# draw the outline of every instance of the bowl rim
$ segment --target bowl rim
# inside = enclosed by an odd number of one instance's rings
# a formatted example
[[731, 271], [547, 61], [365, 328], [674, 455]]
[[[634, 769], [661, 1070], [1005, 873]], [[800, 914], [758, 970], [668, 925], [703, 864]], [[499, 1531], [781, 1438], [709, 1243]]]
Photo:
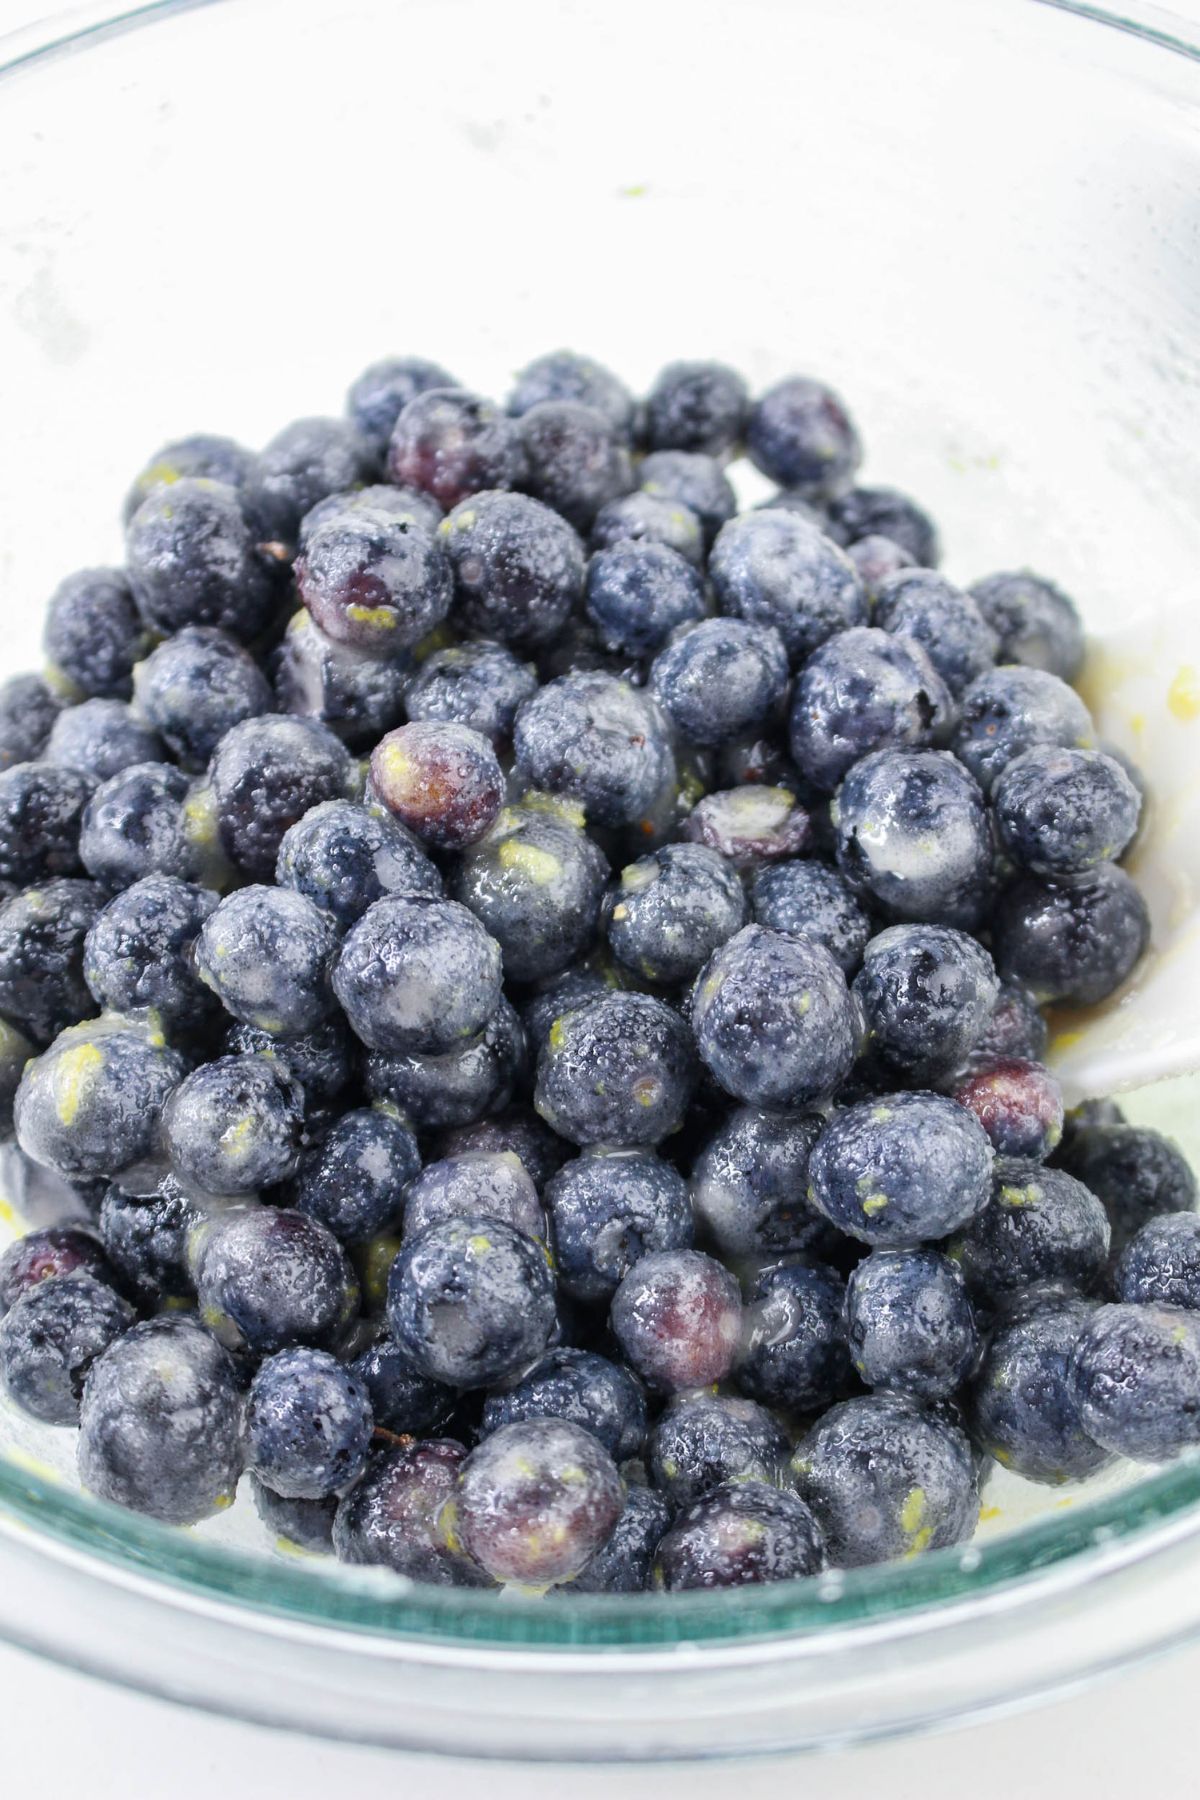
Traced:
[[[782, 1639], [827, 1641], [829, 1633], [898, 1635], [917, 1631], [940, 1611], [1040, 1590], [1039, 1577], [1055, 1569], [1063, 1586], [1081, 1585], [1115, 1551], [1129, 1561], [1153, 1556], [1164, 1541], [1200, 1540], [1200, 1453], [1099, 1499], [1082, 1498], [1067, 1511], [1020, 1526], [993, 1541], [927, 1553], [918, 1559], [729, 1592], [639, 1596], [576, 1595], [550, 1604], [540, 1597], [508, 1597], [500, 1606], [491, 1592], [429, 1588], [378, 1570], [357, 1570], [307, 1557], [268, 1559], [130, 1513], [67, 1488], [53, 1471], [11, 1453], [0, 1453], [0, 1536], [16, 1528], [69, 1556], [85, 1558], [113, 1580], [139, 1584], [163, 1599], [173, 1595], [339, 1633], [488, 1653], [492, 1650], [646, 1653], [686, 1644], [718, 1653], [756, 1641], [776, 1655]], [[75, 7], [0, 36], [0, 82], [134, 30], [229, 0], [151, 0], [116, 12], [104, 3]], [[1157, 5], [1128, 0], [1120, 12], [1076, 0], [1013, 0], [1023, 6], [1036, 4], [1127, 35], [1198, 62], [1200, 46], [1179, 34], [1186, 21]]]

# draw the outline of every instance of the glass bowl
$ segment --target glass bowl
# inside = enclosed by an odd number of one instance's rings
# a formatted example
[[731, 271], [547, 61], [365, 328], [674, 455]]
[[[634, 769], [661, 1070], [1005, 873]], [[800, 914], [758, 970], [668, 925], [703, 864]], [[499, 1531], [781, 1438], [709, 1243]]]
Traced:
[[[810, 0], [492, 7], [475, 0], [245, 1], [79, 15], [9, 42], [0, 78], [0, 354], [5, 405], [0, 450], [3, 668], [37, 665], [41, 608], [69, 568], [120, 557], [117, 513], [126, 481], [158, 442], [200, 428], [261, 442], [294, 414], [337, 410], [347, 381], [374, 356], [407, 349], [446, 361], [479, 388], [502, 391], [521, 362], [567, 338], [643, 385], [673, 355], [719, 354], [759, 383], [801, 367], [846, 391], [870, 445], [867, 477], [909, 487], [939, 516], [956, 578], [1027, 561], [1062, 581], [1100, 633], [1159, 625], [1194, 587], [1200, 552], [1197, 54], [1163, 12], [996, 0]], [[623, 1760], [738, 1755], [879, 1736], [1034, 1698], [1182, 1639], [1200, 1626], [1200, 1467], [1135, 1472], [1074, 1492], [997, 1482], [976, 1543], [911, 1562], [756, 1590], [644, 1600], [489, 1598], [413, 1588], [384, 1573], [271, 1554], [248, 1507], [194, 1531], [171, 1531], [81, 1497], [70, 1478], [70, 1435], [30, 1431], [7, 1410], [0, 1419], [0, 1629], [16, 1642], [113, 1679], [228, 1713], [354, 1741], [492, 1756]], [[1185, 1079], [1132, 1096], [1131, 1113], [1195, 1138], [1200, 1086]], [[1114, 705], [1103, 725], [1155, 771], [1156, 752]]]

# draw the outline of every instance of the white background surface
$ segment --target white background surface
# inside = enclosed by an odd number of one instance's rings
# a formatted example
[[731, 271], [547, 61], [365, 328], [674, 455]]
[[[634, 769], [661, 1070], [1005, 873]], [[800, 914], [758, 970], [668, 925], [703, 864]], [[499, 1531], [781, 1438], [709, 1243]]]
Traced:
[[[1200, 1649], [1189, 1650], [1041, 1709], [948, 1734], [781, 1764], [638, 1772], [528, 1770], [419, 1760], [274, 1734], [121, 1692], [0, 1646], [0, 1791], [14, 1796], [86, 1793], [93, 1800], [140, 1793], [180, 1800], [246, 1795], [340, 1800], [353, 1783], [363, 1793], [410, 1793], [450, 1800], [486, 1789], [490, 1800], [569, 1794], [582, 1800], [615, 1792], [664, 1800], [708, 1800], [736, 1788], [740, 1800], [819, 1792], [822, 1800], [951, 1800], [1028, 1800], [1101, 1800], [1191, 1793], [1196, 1786], [1195, 1719], [1200, 1680]], [[22, 0], [0, 0], [0, 31], [56, 9]], [[86, 142], [87, 120], [80, 118], [80, 142]]]

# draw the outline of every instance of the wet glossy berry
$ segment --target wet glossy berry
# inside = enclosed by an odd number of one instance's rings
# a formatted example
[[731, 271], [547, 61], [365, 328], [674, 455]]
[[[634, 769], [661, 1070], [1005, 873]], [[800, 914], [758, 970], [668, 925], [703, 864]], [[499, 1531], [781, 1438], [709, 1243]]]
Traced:
[[971, 1069], [985, 1070], [991, 1065], [1011, 1059], [1041, 1061], [1045, 1054], [1048, 1038], [1046, 1023], [1033, 998], [1018, 984], [1002, 981], [989, 1021], [972, 1047], [969, 1063]]
[[19, 673], [0, 684], [0, 772], [16, 764], [34, 761], [40, 756], [56, 717], [64, 702], [61, 697], [53, 693], [40, 675]]
[[647, 1425], [645, 1396], [638, 1382], [627, 1369], [587, 1350], [560, 1348], [549, 1351], [517, 1384], [492, 1395], [485, 1403], [480, 1425], [484, 1437], [506, 1424], [541, 1417], [568, 1421], [593, 1435], [618, 1463], [641, 1455]]
[[196, 478], [187, 478], [153, 489], [129, 521], [126, 534], [127, 578], [143, 621], [164, 636], [188, 626], [219, 626], [244, 643], [253, 640], [267, 627], [276, 604], [275, 577], [270, 559], [261, 553], [236, 491], [225, 483]]
[[716, 950], [745, 923], [747, 908], [743, 890], [734, 868], [715, 852], [696, 844], [672, 844], [626, 867], [604, 905], [604, 921], [609, 944], [617, 960], [647, 980], [672, 986], [691, 978]]
[[334, 640], [379, 656], [395, 657], [427, 636], [448, 613], [454, 589], [450, 566], [438, 540], [426, 530], [411, 527], [405, 518], [389, 518], [377, 512], [349, 508], [330, 514], [309, 534], [295, 568], [298, 594], [320, 628]]
[[0, 1256], [0, 1317], [25, 1293], [43, 1282], [62, 1275], [82, 1273], [115, 1287], [119, 1279], [100, 1241], [92, 1231], [72, 1224], [33, 1230], [13, 1240]]
[[526, 1103], [521, 1103], [496, 1116], [450, 1130], [439, 1139], [439, 1153], [445, 1157], [469, 1151], [510, 1152], [517, 1156], [539, 1191], [568, 1158], [571, 1148], [553, 1133]]
[[79, 1476], [86, 1491], [170, 1524], [194, 1524], [229, 1505], [243, 1466], [242, 1397], [233, 1361], [207, 1331], [189, 1319], [164, 1316], [140, 1323], [116, 1341], [92, 1368], [83, 1396], [78, 1454]]
[[857, 969], [873, 929], [869, 917], [837, 871], [823, 862], [797, 859], [766, 865], [755, 870], [749, 898], [756, 923], [824, 946], [848, 977]]
[[457, 724], [482, 734], [498, 746], [510, 740], [517, 707], [537, 690], [537, 678], [532, 666], [521, 662], [503, 645], [487, 640], [475, 640], [433, 652], [408, 681], [404, 695], [409, 720]]
[[206, 997], [194, 971], [190, 953], [198, 933], [218, 904], [218, 896], [210, 890], [163, 874], [143, 878], [111, 901], [89, 929], [84, 948], [83, 973], [91, 992], [102, 1009], [125, 1013], [151, 1009], [166, 1026], [184, 1026], [193, 1030], [205, 1021]]
[[194, 1290], [186, 1257], [190, 1233], [201, 1223], [202, 1213], [169, 1176], [164, 1179], [155, 1195], [133, 1199], [115, 1185], [108, 1189], [100, 1211], [99, 1230], [110, 1261], [117, 1271], [122, 1285], [145, 1310], [159, 1310], [174, 1301], [194, 1299]]
[[295, 1035], [315, 1028], [332, 1008], [328, 970], [339, 937], [334, 921], [305, 896], [290, 888], [252, 885], [227, 896], [205, 920], [196, 939], [193, 955], [196, 974], [236, 1020], [278, 1036]]
[[662, 543], [628, 540], [596, 552], [588, 564], [585, 596], [587, 612], [607, 650], [640, 657], [652, 654], [662, 646], [678, 626], [702, 619], [706, 610], [703, 583], [695, 568], [675, 551]]
[[451, 375], [438, 364], [418, 357], [386, 357], [369, 365], [353, 383], [347, 393], [346, 411], [355, 427], [381, 460], [386, 452], [399, 413], [413, 398], [432, 389], [453, 388], [457, 385]]
[[388, 1279], [387, 1317], [390, 1333], [417, 1370], [429, 1378], [459, 1388], [487, 1387], [517, 1374], [542, 1354], [555, 1320], [554, 1282], [544, 1246], [499, 1219], [481, 1217], [449, 1217], [434, 1223], [402, 1246]]
[[653, 691], [680, 731], [697, 743], [712, 746], [730, 743], [749, 732], [766, 727], [780, 715], [788, 678], [787, 656], [777, 630], [738, 619], [708, 619], [678, 633], [656, 658], [650, 677]]
[[470, 911], [457, 903], [409, 894], [392, 894], [374, 903], [347, 935], [334, 965], [333, 987], [354, 1031], [371, 1049], [432, 1055], [451, 1051], [484, 1027], [499, 1003], [501, 990], [501, 950]]
[[834, 1114], [814, 1146], [809, 1163], [808, 1199], [840, 1231], [873, 1245], [900, 1249], [942, 1237], [979, 1216], [991, 1198], [993, 1152], [978, 1121], [947, 1098], [926, 1092], [888, 1094], [852, 1105]]
[[931, 569], [905, 569], [882, 580], [877, 588], [873, 621], [890, 635], [918, 642], [954, 697], [959, 698], [970, 683], [991, 671], [997, 652], [997, 639], [972, 598]]
[[431, 389], [409, 400], [396, 419], [387, 454], [387, 471], [392, 482], [429, 493], [447, 510], [479, 491], [509, 489], [519, 486], [526, 476], [525, 454], [518, 427], [488, 401], [463, 389]]
[[731, 453], [742, 434], [749, 408], [749, 396], [745, 381], [737, 372], [717, 362], [679, 361], [662, 368], [645, 401], [645, 439], [652, 451], [670, 450], [702, 453], [712, 458]]
[[535, 1107], [552, 1128], [575, 1143], [631, 1147], [655, 1145], [680, 1126], [695, 1082], [694, 1054], [687, 1026], [676, 1011], [657, 999], [638, 993], [615, 992], [558, 1018], [538, 1056]]
[[1094, 743], [1094, 726], [1083, 700], [1058, 677], [1041, 670], [1011, 665], [986, 671], [973, 680], [962, 695], [961, 716], [952, 741], [955, 754], [969, 768], [985, 792], [989, 792], [1002, 772], [1021, 754], [1041, 745], [1090, 749]]
[[310, 1031], [293, 1035], [274, 1034], [244, 1023], [232, 1023], [227, 1030], [221, 1046], [227, 1055], [262, 1055], [291, 1076], [303, 1089], [307, 1112], [327, 1106], [345, 1090], [355, 1072], [358, 1048], [340, 1013], [323, 1020]]
[[382, 1565], [412, 1580], [445, 1587], [489, 1585], [486, 1577], [459, 1548], [452, 1547], [440, 1523], [443, 1510], [453, 1493], [457, 1474], [467, 1454], [465, 1446], [451, 1439], [432, 1439], [376, 1452], [363, 1478], [341, 1502], [334, 1520], [333, 1541], [336, 1556], [345, 1563]]
[[854, 763], [867, 754], [887, 747], [921, 749], [943, 737], [953, 711], [949, 692], [919, 643], [870, 627], [856, 627], [828, 638], [808, 659], [796, 680], [790, 712], [790, 750], [799, 770], [820, 790], [831, 793]]
[[1103, 752], [1043, 746], [1025, 752], [1008, 764], [993, 787], [993, 808], [1000, 843], [1015, 863], [1047, 876], [1085, 872], [1101, 862], [1119, 859], [1136, 831], [1142, 796], [1120, 764]]
[[641, 1593], [648, 1587], [654, 1554], [670, 1522], [671, 1510], [661, 1495], [649, 1488], [630, 1486], [626, 1494], [624, 1507], [610, 1535], [563, 1591], [590, 1593]]
[[952, 1397], [973, 1369], [980, 1354], [981, 1338], [963, 1276], [955, 1263], [933, 1249], [875, 1250], [853, 1269], [846, 1288], [846, 1331], [855, 1370], [869, 1387], [931, 1401]]
[[387, 812], [348, 801], [328, 801], [313, 808], [287, 832], [281, 842], [275, 873], [275, 881], [304, 895], [345, 929], [355, 923], [372, 903], [390, 893], [424, 894], [435, 898], [441, 894], [441, 878], [414, 836]]
[[818, 1114], [763, 1112], [745, 1106], [730, 1113], [697, 1157], [692, 1170], [691, 1191], [697, 1222], [723, 1256], [772, 1255], [818, 1247], [831, 1236], [827, 1223], [809, 1207], [806, 1197], [808, 1158], [823, 1121]]
[[497, 818], [504, 797], [505, 779], [489, 739], [464, 725], [435, 721], [410, 723], [386, 735], [371, 756], [371, 795], [426, 844], [438, 849], [460, 849], [480, 838]]
[[535, 806], [527, 803], [503, 810], [487, 835], [471, 848], [460, 864], [454, 888], [456, 898], [469, 907], [501, 947], [508, 979], [524, 981], [555, 974], [592, 945], [599, 927], [601, 901], [610, 871], [603, 853], [583, 832], [579, 815], [569, 806]]
[[219, 1195], [252, 1195], [286, 1180], [297, 1171], [303, 1140], [303, 1094], [285, 1067], [260, 1055], [221, 1057], [192, 1071], [172, 1093], [163, 1111], [163, 1135], [172, 1173], [188, 1193]]
[[624, 542], [661, 545], [673, 551], [698, 570], [703, 566], [705, 550], [704, 530], [697, 514], [683, 502], [644, 491], [637, 491], [608, 502], [597, 514], [592, 526], [590, 541], [593, 551], [602, 552]]
[[548, 401], [571, 401], [583, 403], [601, 412], [615, 433], [624, 438], [633, 436], [635, 403], [632, 395], [618, 377], [595, 360], [570, 350], [561, 350], [542, 355], [526, 366], [518, 375], [507, 402], [507, 411], [514, 416], [523, 416], [535, 406]]
[[596, 1438], [575, 1424], [560, 1419], [536, 1418], [502, 1425], [479, 1444], [460, 1469], [454, 1499], [444, 1515], [444, 1527], [495, 1580], [538, 1586], [569, 1579], [580, 1571], [611, 1534], [623, 1508], [624, 1490], [614, 1462]]
[[948, 752], [886, 749], [865, 757], [850, 769], [830, 809], [837, 837], [837, 862], [843, 874], [856, 893], [874, 900], [892, 917], [971, 929], [980, 923], [990, 900], [993, 851], [990, 823], [980, 789], [968, 771]]
[[439, 1055], [404, 1052], [372, 1052], [365, 1061], [365, 1083], [372, 1098], [391, 1103], [409, 1118], [415, 1129], [427, 1131], [466, 1125], [507, 1106], [526, 1069], [526, 1045], [519, 1015], [505, 998], [481, 1032], [463, 1042], [461, 1047]]
[[711, 552], [710, 574], [721, 611], [754, 624], [777, 628], [794, 667], [834, 633], [866, 622], [867, 607], [862, 585], [854, 566], [828, 537], [798, 514], [769, 509], [742, 515], [721, 528]]
[[137, 707], [186, 769], [203, 770], [221, 737], [236, 724], [272, 709], [273, 700], [269, 684], [253, 658], [233, 637], [215, 627], [189, 626], [157, 646], [134, 669], [133, 686]]
[[298, 1549], [314, 1554], [329, 1554], [333, 1549], [332, 1533], [338, 1503], [336, 1495], [317, 1500], [293, 1499], [278, 1495], [252, 1474], [249, 1481], [250, 1492], [257, 1513], [264, 1526], [274, 1539], [276, 1548], [290, 1554]]
[[257, 455], [228, 436], [198, 433], [162, 446], [150, 459], [133, 482], [123, 504], [122, 517], [126, 525], [147, 497], [157, 490], [172, 487], [183, 479], [196, 478], [223, 483], [235, 490], [249, 504], [258, 479], [258, 460]]
[[210, 769], [221, 841], [227, 854], [249, 877], [264, 880], [272, 877], [281, 842], [286, 831], [318, 803], [344, 797], [351, 791], [354, 772], [350, 755], [335, 735], [315, 720], [265, 716], [244, 721], [228, 732], [218, 745]]
[[931, 519], [910, 497], [890, 487], [853, 487], [831, 499], [828, 506], [829, 524], [832, 534], [839, 543], [852, 544], [870, 535], [881, 535], [900, 545], [919, 565], [934, 568], [941, 557], [936, 529]]
[[383, 1334], [349, 1364], [353, 1373], [366, 1389], [376, 1425], [397, 1434], [418, 1434], [432, 1427], [450, 1411], [454, 1398], [452, 1390], [418, 1373], [398, 1345]]
[[857, 1050], [858, 1018], [840, 968], [821, 946], [752, 924], [735, 935], [711, 959], [698, 976], [691, 1000], [692, 1021], [700, 1058], [725, 1091], [749, 1105], [780, 1109], [797, 1108], [830, 1095], [848, 1074]]
[[897, 1395], [875, 1395], [843, 1402], [830, 1410], [801, 1442], [791, 1463], [797, 1486], [821, 1527], [832, 1565], [852, 1568], [961, 1543], [974, 1529], [980, 1508], [976, 1476], [968, 1440], [952, 1423]]
[[1002, 1327], [993, 1335], [971, 1390], [968, 1418], [972, 1435], [981, 1448], [1008, 1469], [1028, 1480], [1057, 1485], [1086, 1478], [1110, 1461], [1109, 1453], [1087, 1435], [1068, 1375], [1071, 1354], [1096, 1309], [1081, 1300], [1062, 1299]]
[[547, 1237], [546, 1222], [533, 1180], [513, 1153], [468, 1151], [430, 1162], [412, 1178], [405, 1197], [403, 1238], [406, 1242], [432, 1224], [448, 1218], [496, 1218], [531, 1237], [543, 1240]]
[[92, 881], [63, 878], [18, 893], [0, 907], [0, 1013], [25, 1036], [39, 1043], [47, 1043], [63, 1028], [77, 1023], [97, 1010], [85, 977], [84, 955], [87, 936], [105, 906], [106, 892]]
[[782, 486], [818, 494], [836, 491], [852, 477], [862, 458], [862, 448], [858, 433], [840, 397], [821, 383], [808, 377], [794, 376], [781, 381], [761, 396], [750, 409], [745, 435], [747, 454], [758, 469]]
[[1101, 1202], [1079, 1181], [1061, 1170], [1030, 1163], [1004, 1162], [997, 1165], [991, 1204], [953, 1240], [949, 1250], [975, 1293], [984, 1297], [1016, 1293], [1036, 1283], [1085, 1292], [1093, 1291], [1108, 1260], [1111, 1231]]
[[1000, 976], [1023, 985], [1041, 1002], [1067, 1001], [1092, 1006], [1116, 990], [1135, 968], [1148, 946], [1151, 929], [1147, 905], [1140, 891], [1122, 868], [1103, 862], [1087, 874], [1054, 880], [1029, 874], [1017, 878], [1006, 886], [998, 898], [992, 922], [993, 951]]
[[43, 630], [43, 643], [48, 662], [80, 695], [129, 699], [132, 689], [132, 672], [135, 664], [151, 649], [152, 637], [140, 616], [129, 584], [122, 570], [105, 568], [82, 570], [61, 582], [48, 602]]
[[609, 501], [630, 491], [635, 485], [632, 464], [627, 445], [602, 412], [581, 402], [566, 399], [541, 401], [520, 416], [520, 432], [527, 464], [526, 485], [530, 493], [562, 515], [580, 532], [588, 532], [598, 511]]
[[258, 489], [272, 536], [286, 543], [295, 543], [301, 519], [327, 495], [344, 493], [374, 478], [377, 466], [371, 447], [348, 420], [307, 416], [285, 426], [265, 447], [259, 458]]
[[57, 717], [44, 751], [45, 760], [78, 771], [96, 784], [135, 764], [165, 760], [165, 747], [155, 731], [122, 700], [94, 698], [64, 709]]
[[845, 1284], [832, 1268], [799, 1256], [763, 1268], [748, 1289], [734, 1374], [741, 1390], [762, 1403], [794, 1416], [825, 1406], [852, 1386], [844, 1318]]
[[0, 773], [0, 881], [24, 886], [59, 875], [68, 876], [79, 874], [81, 831], [94, 782], [79, 770], [44, 760], [13, 765]]
[[988, 1025], [1000, 987], [988, 952], [967, 934], [939, 925], [900, 925], [881, 932], [869, 941], [853, 990], [863, 1010], [871, 1056], [891, 1075], [911, 1085], [927, 1084], [956, 1071]]
[[962, 1080], [954, 1089], [953, 1098], [979, 1120], [999, 1156], [1041, 1162], [1056, 1146], [1062, 1134], [1063, 1106], [1061, 1089], [1055, 1077], [1038, 1062], [1013, 1059], [982, 1067]]
[[194, 830], [190, 814], [192, 791], [185, 773], [170, 764], [156, 762], [128, 767], [99, 786], [86, 806], [79, 835], [80, 857], [88, 873], [111, 888], [125, 888], [150, 875], [165, 875], [184, 880], [201, 879], [212, 867], [212, 852], [201, 832]]
[[1200, 1217], [1190, 1211], [1150, 1218], [1129, 1241], [1116, 1264], [1113, 1280], [1115, 1294], [1120, 1301], [1144, 1304], [1158, 1304], [1200, 1311]]
[[369, 524], [373, 521], [387, 529], [397, 528], [426, 537], [433, 536], [444, 515], [442, 507], [430, 495], [411, 488], [376, 482], [347, 492], [332, 493], [319, 501], [301, 519], [297, 537], [297, 547], [302, 554], [311, 537], [331, 519], [348, 519]]
[[135, 1192], [159, 1153], [158, 1134], [162, 1105], [185, 1071], [182, 1058], [141, 1026], [117, 1018], [86, 1022], [63, 1031], [40, 1057], [26, 1066], [13, 1107], [18, 1142], [29, 1157], [68, 1178], [123, 1177], [123, 1185]]
[[1113, 1250], [1119, 1252], [1148, 1220], [1166, 1215], [1191, 1212], [1197, 1205], [1197, 1180], [1179, 1146], [1155, 1130], [1126, 1124], [1118, 1119], [1077, 1124], [1056, 1160], [1102, 1201], [1112, 1226]]
[[1095, 1308], [1072, 1350], [1067, 1382], [1085, 1432], [1104, 1449], [1139, 1461], [1162, 1462], [1200, 1441], [1200, 1324], [1192, 1311], [1167, 1306], [1116, 1304]]
[[514, 648], [523, 649], [545, 643], [559, 632], [582, 594], [585, 566], [583, 546], [573, 528], [553, 510], [529, 496], [498, 491], [490, 483], [487, 491], [473, 494], [452, 509], [439, 529], [438, 540], [448, 555], [454, 574], [457, 613], [469, 630], [491, 636]]
[[789, 1452], [788, 1439], [771, 1414], [752, 1400], [702, 1392], [675, 1396], [659, 1416], [650, 1437], [648, 1463], [654, 1482], [675, 1509], [687, 1506], [723, 1483], [761, 1482], [780, 1487]]
[[1048, 671], [1068, 682], [1073, 682], [1082, 667], [1085, 647], [1082, 621], [1073, 601], [1051, 582], [1028, 571], [991, 575], [974, 583], [970, 591], [999, 641], [998, 660]]
[[747, 870], [793, 857], [812, 846], [813, 828], [810, 811], [798, 801], [790, 788], [761, 785], [748, 785], [707, 795], [688, 813], [680, 833], [686, 840], [707, 846], [722, 855], [736, 868]]
[[294, 1210], [263, 1207], [230, 1209], [212, 1216], [194, 1237], [190, 1252], [201, 1318], [223, 1344], [261, 1357], [295, 1345], [336, 1347], [357, 1309], [359, 1294], [356, 1280], [338, 1241], [317, 1221]]
[[408, 676], [408, 658], [402, 651], [389, 659], [338, 641], [323, 632], [309, 613], [301, 609], [290, 620], [284, 638], [271, 660], [275, 701], [280, 711], [299, 718], [319, 721], [352, 749], [370, 749], [382, 733], [396, 725], [403, 717], [405, 688]]
[[648, 1151], [595, 1148], [568, 1162], [545, 1184], [545, 1199], [550, 1215], [558, 1276], [563, 1292], [585, 1303], [607, 1302], [634, 1265], [647, 1253], [691, 1248], [695, 1229], [686, 1183], [674, 1168]]
[[306, 1152], [290, 1193], [291, 1205], [327, 1226], [343, 1243], [363, 1243], [395, 1227], [403, 1213], [405, 1190], [421, 1167], [416, 1139], [403, 1121], [380, 1108], [361, 1108], [344, 1112], [315, 1146]]
[[824, 1563], [822, 1535], [810, 1509], [795, 1495], [757, 1481], [728, 1483], [709, 1492], [683, 1512], [661, 1539], [654, 1558], [654, 1586], [669, 1591], [723, 1588], [800, 1578], [818, 1572]]
[[249, 1388], [246, 1411], [246, 1454], [248, 1467], [276, 1493], [288, 1498], [320, 1499], [349, 1487], [366, 1468], [374, 1422], [366, 1390], [354, 1373], [325, 1351], [299, 1347], [279, 1352], [263, 1360]]
[[618, 1286], [612, 1302], [611, 1328], [625, 1358], [653, 1389], [670, 1394], [722, 1381], [730, 1373], [736, 1355], [742, 1320], [741, 1296], [734, 1276], [714, 1259], [693, 1249], [653, 1251], [637, 1261]]

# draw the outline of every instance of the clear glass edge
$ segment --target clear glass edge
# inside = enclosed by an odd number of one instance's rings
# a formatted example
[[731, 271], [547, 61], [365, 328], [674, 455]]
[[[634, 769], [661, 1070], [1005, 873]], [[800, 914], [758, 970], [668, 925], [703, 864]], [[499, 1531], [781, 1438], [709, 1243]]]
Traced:
[[[0, 1515], [72, 1552], [82, 1552], [114, 1573], [153, 1578], [156, 1586], [285, 1620], [388, 1637], [529, 1649], [638, 1651], [692, 1642], [768, 1639], [876, 1626], [1027, 1586], [1046, 1571], [1071, 1561], [1081, 1583], [1115, 1540], [1151, 1553], [1163, 1527], [1200, 1503], [1200, 1458], [1187, 1458], [1109, 1499], [1082, 1503], [1069, 1515], [1026, 1525], [987, 1545], [929, 1553], [916, 1562], [837, 1572], [835, 1594], [826, 1577], [718, 1594], [661, 1595], [649, 1606], [643, 1598], [581, 1595], [549, 1602], [410, 1586], [397, 1579], [392, 1592], [329, 1580], [297, 1563], [273, 1562], [208, 1542], [73, 1492], [0, 1456]], [[231, 0], [150, 0], [149, 4], [113, 12], [98, 6], [74, 8], [0, 35], [0, 81], [110, 37]], [[1118, 13], [1077, 0], [1021, 0], [1117, 30], [1197, 62], [1200, 47], [1179, 34], [1187, 22], [1157, 5], [1130, 6]]]

